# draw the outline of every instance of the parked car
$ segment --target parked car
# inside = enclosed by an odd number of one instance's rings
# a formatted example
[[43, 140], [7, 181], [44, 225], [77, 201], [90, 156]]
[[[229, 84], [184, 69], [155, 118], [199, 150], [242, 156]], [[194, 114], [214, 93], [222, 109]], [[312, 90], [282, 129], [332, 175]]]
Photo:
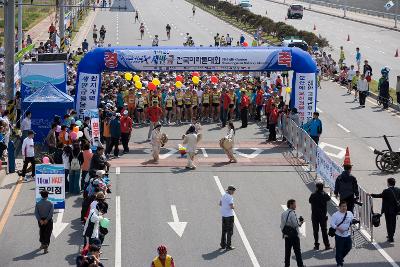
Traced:
[[307, 52], [308, 50], [308, 45], [305, 41], [300, 39], [291, 38], [289, 39], [285, 39], [282, 43], [281, 45], [285, 47], [297, 47]]
[[252, 6], [250, 2], [250, 0], [240, 0], [239, 5], [241, 8], [248, 10], [250, 10], [250, 6], [251, 8]]
[[289, 6], [287, 14], [287, 18], [290, 19], [294, 18], [297, 19], [302, 19], [303, 17], [303, 11], [304, 9], [302, 5], [298, 4], [293, 4]]

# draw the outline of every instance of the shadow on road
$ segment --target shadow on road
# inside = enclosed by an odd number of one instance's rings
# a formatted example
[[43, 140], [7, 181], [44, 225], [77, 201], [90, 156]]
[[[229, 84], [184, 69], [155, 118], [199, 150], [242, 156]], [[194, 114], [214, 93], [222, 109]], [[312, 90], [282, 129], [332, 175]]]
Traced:
[[43, 253], [39, 254], [38, 252], [42, 250], [39, 248], [36, 249], [23, 255], [13, 258], [13, 261], [30, 260], [31, 260], [41, 255], [43, 255]]
[[226, 250], [218, 249], [216, 250], [215, 250], [211, 252], [204, 254], [202, 254], [202, 258], [205, 260], [212, 260], [220, 256], [221, 255], [225, 254], [227, 252]]

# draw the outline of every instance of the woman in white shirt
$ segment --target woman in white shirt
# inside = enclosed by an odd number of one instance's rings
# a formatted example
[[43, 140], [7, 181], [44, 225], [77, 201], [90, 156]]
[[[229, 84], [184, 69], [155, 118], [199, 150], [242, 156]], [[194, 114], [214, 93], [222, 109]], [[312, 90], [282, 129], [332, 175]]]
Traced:
[[345, 201], [341, 201], [339, 205], [339, 210], [332, 215], [330, 224], [332, 228], [336, 230], [335, 234], [336, 254], [336, 258], [337, 266], [343, 266], [344, 258], [350, 251], [352, 247], [351, 230], [350, 231], [351, 224], [353, 220], [353, 215], [351, 211], [347, 211], [347, 204]]
[[[84, 239], [84, 245], [86, 245], [87, 241], [87, 236], [89, 239], [89, 244], [91, 243], [91, 239], [98, 238], [99, 238], [99, 228], [100, 222], [103, 218], [102, 214], [101, 205], [98, 203], [96, 206], [96, 208], [91, 210], [85, 224], [83, 233]], [[93, 227], [89, 227], [89, 223], [93, 225]]]
[[63, 148], [63, 152], [62, 156], [65, 173], [65, 191], [68, 192], [69, 192], [69, 179], [70, 161], [70, 157], [72, 154], [72, 148], [68, 145]]
[[237, 160], [234, 155], [233, 150], [234, 144], [235, 128], [232, 122], [229, 122], [228, 125], [228, 131], [227, 135], [223, 138], [222, 138], [220, 142], [220, 146], [221, 146], [228, 157], [229, 159], [229, 163], [235, 163], [238, 161]]
[[357, 82], [357, 89], [359, 93], [359, 99], [360, 107], [365, 107], [365, 101], [368, 91], [369, 87], [368, 82], [365, 78], [365, 75], [363, 74], [361, 74], [361, 76], [359, 80]]
[[183, 137], [183, 142], [186, 146], [186, 150], [188, 161], [188, 163], [186, 167], [188, 169], [195, 169], [196, 167], [193, 163], [195, 154], [196, 152], [198, 140], [198, 134], [196, 133], [196, 129], [194, 125], [191, 125], [186, 133]]

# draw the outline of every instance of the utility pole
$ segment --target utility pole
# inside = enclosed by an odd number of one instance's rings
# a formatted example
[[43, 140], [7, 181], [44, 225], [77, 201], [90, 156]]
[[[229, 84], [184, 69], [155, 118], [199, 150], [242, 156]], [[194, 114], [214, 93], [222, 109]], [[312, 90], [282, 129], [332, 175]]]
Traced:
[[64, 51], [65, 49], [65, 29], [64, 22], [65, 18], [64, 9], [64, 0], [59, 0], [59, 28], [60, 46], [60, 51]]
[[15, 25], [15, 0], [6, 0], [4, 7], [4, 33], [5, 71], [5, 87], [7, 100], [13, 99], [14, 95], [13, 96], [14, 88], [14, 65], [15, 61], [14, 57], [15, 49], [15, 37], [14, 33]]
[[22, 22], [23, 12], [23, 4], [22, 6], [23, 0], [19, 0], [18, 13], [18, 50], [19, 52], [22, 48], [23, 36]]
[[395, 17], [395, 23], [394, 28], [397, 28], [398, 20], [399, 12], [400, 6], [399, 8], [400, 4], [400, 0], [397, 0], [396, 12]]

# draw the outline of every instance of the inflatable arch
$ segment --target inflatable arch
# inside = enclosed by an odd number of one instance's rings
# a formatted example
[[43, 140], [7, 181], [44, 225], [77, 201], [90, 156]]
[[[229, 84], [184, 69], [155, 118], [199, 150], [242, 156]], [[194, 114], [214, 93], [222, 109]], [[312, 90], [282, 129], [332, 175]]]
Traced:
[[215, 72], [254, 71], [283, 71], [294, 70], [294, 75], [292, 80], [291, 105], [297, 108], [301, 121], [306, 121], [311, 118], [316, 108], [316, 77], [317, 67], [315, 62], [309, 54], [297, 48], [279, 47], [225, 47], [221, 48], [209, 47], [108, 47], [104, 48], [97, 48], [87, 53], [82, 59], [78, 66], [76, 98], [76, 109], [81, 117], [86, 109], [97, 109], [101, 84], [101, 73], [115, 71], [211, 71]]

